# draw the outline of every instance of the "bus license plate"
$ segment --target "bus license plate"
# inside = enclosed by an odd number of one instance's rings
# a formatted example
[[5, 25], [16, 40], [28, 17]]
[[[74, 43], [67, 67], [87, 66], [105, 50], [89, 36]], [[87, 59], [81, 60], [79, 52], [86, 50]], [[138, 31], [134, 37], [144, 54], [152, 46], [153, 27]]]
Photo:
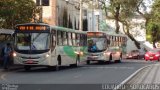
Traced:
[[26, 63], [33, 63], [33, 60], [27, 60]]

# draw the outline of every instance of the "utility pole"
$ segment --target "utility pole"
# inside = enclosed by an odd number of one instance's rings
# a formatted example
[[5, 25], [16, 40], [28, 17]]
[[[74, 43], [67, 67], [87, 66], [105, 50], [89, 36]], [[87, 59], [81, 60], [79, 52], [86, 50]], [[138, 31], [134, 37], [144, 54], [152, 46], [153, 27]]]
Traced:
[[40, 21], [42, 24], [43, 20], [43, 9], [42, 0], [40, 0]]
[[92, 27], [91, 31], [94, 31], [94, 27], [93, 29], [94, 25], [94, 21], [93, 23], [94, 19], [94, 11], [93, 4], [93, 0], [92, 1], [92, 12], [91, 10], [92, 16], [92, 23], [91, 27]]
[[97, 10], [99, 14], [97, 16], [97, 31], [99, 31], [99, 18], [100, 14], [99, 7], [99, 0], [96, 0], [97, 6]]
[[83, 27], [82, 21], [83, 23], [82, 18], [82, 0], [80, 0], [80, 10], [79, 23], [79, 30], [82, 31], [83, 30], [82, 26]]

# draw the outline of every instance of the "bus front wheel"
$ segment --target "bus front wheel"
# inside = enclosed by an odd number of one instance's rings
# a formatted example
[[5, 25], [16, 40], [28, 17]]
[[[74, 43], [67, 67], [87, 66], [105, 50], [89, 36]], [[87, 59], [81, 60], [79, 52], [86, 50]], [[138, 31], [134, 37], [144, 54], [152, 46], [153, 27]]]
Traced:
[[55, 70], [58, 71], [59, 70], [59, 66], [61, 66], [62, 61], [61, 63], [61, 58], [60, 54], [57, 58], [57, 63], [59, 63], [55, 66]]
[[109, 59], [107, 63], [111, 63], [112, 59], [112, 54], [110, 54]]
[[91, 64], [90, 63], [90, 60], [87, 60], [87, 65]]

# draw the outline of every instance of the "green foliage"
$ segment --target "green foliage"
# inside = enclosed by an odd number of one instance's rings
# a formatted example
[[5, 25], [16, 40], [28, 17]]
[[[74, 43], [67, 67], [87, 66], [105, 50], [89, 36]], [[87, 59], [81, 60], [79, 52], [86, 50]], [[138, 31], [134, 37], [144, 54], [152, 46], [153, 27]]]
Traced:
[[0, 22], [1, 23], [2, 23], [0, 27], [1, 28], [10, 28], [12, 29], [16, 24], [25, 23], [31, 22], [34, 17], [35, 17], [36, 13], [38, 13], [39, 12], [36, 6], [36, 5], [33, 0], [1, 0], [0, 3], [0, 19], [3, 19]]
[[147, 40], [151, 41], [149, 42], [155, 42], [153, 43], [158, 42], [160, 41], [159, 37], [160, 39], [160, 22], [159, 24], [160, 20], [160, 11], [159, 13], [160, 9], [160, 0], [155, 0], [155, 2], [153, 4], [151, 14], [152, 16], [149, 21], [147, 25]]
[[136, 15], [137, 6], [139, 5], [139, 1], [142, 1], [140, 0], [110, 0], [110, 5], [108, 9], [107, 9], [109, 13], [110, 11], [111, 15], [105, 17], [112, 19], [114, 19], [116, 23], [115, 22], [116, 28], [116, 32], [120, 31], [119, 30], [119, 26], [118, 22], [121, 22], [122, 23], [124, 27], [122, 28], [125, 30], [123, 30], [126, 35], [135, 43], [136, 47], [140, 49], [140, 47], [141, 49], [140, 44], [135, 38], [132, 34], [131, 32], [130, 34], [131, 25], [132, 27], [132, 22], [131, 22], [133, 17]]

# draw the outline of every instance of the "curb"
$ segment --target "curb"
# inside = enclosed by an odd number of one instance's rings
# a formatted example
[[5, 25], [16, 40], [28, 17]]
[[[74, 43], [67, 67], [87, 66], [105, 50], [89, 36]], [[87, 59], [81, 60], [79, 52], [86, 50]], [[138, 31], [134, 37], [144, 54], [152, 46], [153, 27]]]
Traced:
[[[14, 65], [16, 66], [10, 66], [9, 69], [5, 70], [7, 71], [14, 71], [12, 70], [22, 69], [24, 67], [17, 65], [18, 66]], [[0, 67], [0, 72], [3, 71], [4, 71], [3, 67]]]
[[116, 90], [120, 89], [121, 85], [122, 86], [130, 80], [135, 76], [141, 71], [146, 68], [151, 66], [154, 65], [155, 64], [149, 65], [143, 67], [139, 69], [135, 72], [132, 74], [118, 85], [112, 90]]

